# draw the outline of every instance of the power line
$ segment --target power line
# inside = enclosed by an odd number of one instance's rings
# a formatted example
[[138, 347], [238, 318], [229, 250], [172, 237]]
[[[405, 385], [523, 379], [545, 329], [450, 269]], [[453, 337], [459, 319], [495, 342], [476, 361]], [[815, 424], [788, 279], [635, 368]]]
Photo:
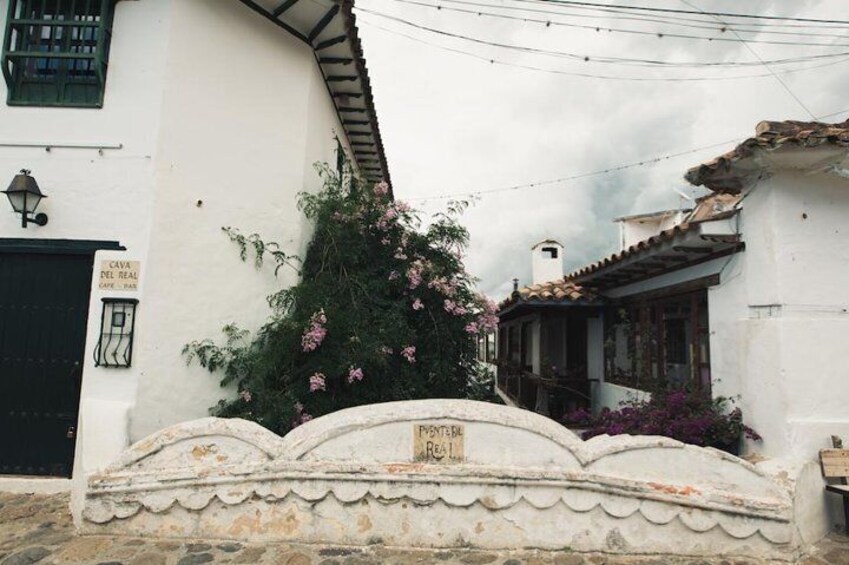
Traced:
[[[477, 44], [518, 51], [525, 53], [565, 58], [583, 62], [589, 62], [657, 67], [735, 67], [758, 66], [765, 65], [765, 61], [751, 62], [730, 62], [726, 61], [714, 62], [680, 62], [638, 58], [630, 58], [590, 55], [501, 43], [468, 36], [426, 26], [395, 16], [376, 11], [363, 8], [358, 8], [362, 12], [388, 19], [419, 30], [443, 36], [466, 41]], [[849, 51], [836, 53], [770, 60], [770, 64], [783, 65], [817, 61], [826, 59], [843, 58], [849, 56]]]
[[[589, 25], [544, 19], [514, 16], [505, 14], [430, 4], [414, 0], [395, 0], [395, 1], [429, 8], [516, 21], [537, 23], [547, 27], [552, 26], [565, 27], [600, 32], [621, 33], [635, 35], [650, 36], [660, 39], [666, 38], [695, 40], [711, 42], [726, 42], [739, 43], [743, 40], [737, 38], [694, 35], [679, 33], [660, 32], [595, 25]], [[815, 42], [793, 41], [761, 40], [750, 39], [749, 42], [773, 45], [818, 47], [849, 47], [849, 43], [821, 43]], [[442, 0], [474, 5], [481, 5], [459, 0]], [[359, 7], [360, 12], [367, 9]]]
[[[731, 140], [669, 154], [657, 156], [651, 158], [588, 172], [575, 174], [558, 178], [497, 188], [452, 193], [423, 197], [409, 198], [411, 202], [424, 202], [432, 200], [443, 200], [467, 197], [476, 197], [496, 193], [522, 190], [569, 182], [591, 177], [600, 176], [633, 168], [651, 165], [671, 159], [696, 153], [705, 150], [740, 142], [744, 138], [736, 138]], [[840, 111], [816, 117], [815, 120], [821, 120], [849, 112], [849, 107]]]
[[741, 139], [734, 139], [676, 153], [658, 156], [652, 158], [606, 168], [589, 172], [581, 173], [558, 178], [491, 189], [486, 189], [469, 192], [463, 192], [408, 199], [412, 201], [441, 200], [462, 197], [475, 197], [481, 195], [520, 190], [530, 188], [537, 188], [548, 185], [558, 184], [611, 173], [633, 168], [654, 164], [670, 159], [699, 152], [704, 150], [735, 143]]
[[[710, 20], [703, 19], [646, 15], [620, 10], [610, 10], [598, 11], [600, 14], [567, 12], [568, 8], [552, 9], [541, 9], [504, 5], [496, 5], [483, 2], [474, 2], [466, 0], [441, 0], [442, 2], [509, 11], [562, 16], [573, 18], [621, 20], [662, 24], [724, 32], [728, 26], [718, 26]], [[745, 28], [735, 24], [734, 28], [741, 32], [783, 35], [790, 35], [812, 37], [823, 37], [842, 38], [846, 35], [813, 33], [809, 32], [776, 31], [750, 28], [784, 28], [840, 30], [849, 28], [843, 27], [831, 27], [747, 22]], [[541, 0], [511, 0], [509, 1], [538, 5]]]
[[[802, 101], [790, 88], [786, 83], [760, 56], [748, 43], [742, 40], [736, 31], [732, 30], [732, 33], [741, 40], [744, 46], [771, 74], [779, 83], [783, 88], [798, 104], [813, 120], [816, 120], [816, 116], [811, 111]], [[699, 10], [707, 15], [708, 14], [687, 0], [679, 0], [686, 5]], [[722, 20], [714, 16], [711, 16], [716, 18], [720, 23], [724, 23]]]
[[[548, 68], [518, 63], [513, 63], [459, 49], [441, 45], [392, 29], [380, 25], [360, 18], [359, 23], [441, 50], [474, 58], [489, 64], [551, 74], [592, 79], [638, 82], [690, 82], [723, 81], [771, 77], [770, 73], [729, 76], [707, 77], [632, 77], [568, 71]], [[849, 61], [849, 58], [800, 68], [784, 70], [783, 74], [816, 69]], [[370, 12], [362, 8], [355, 8], [360, 12]]]
[[540, 0], [548, 3], [558, 5], [563, 5], [580, 6], [598, 8], [615, 8], [636, 11], [697, 15], [699, 14], [718, 17], [731, 18], [782, 21], [803, 22], [808, 23], [831, 24], [849, 25], [849, 20], [833, 20], [806, 18], [800, 18], [777, 16], [769, 16], [740, 13], [695, 11], [675, 9], [615, 4], [600, 4], [596, 3], [572, 0]]

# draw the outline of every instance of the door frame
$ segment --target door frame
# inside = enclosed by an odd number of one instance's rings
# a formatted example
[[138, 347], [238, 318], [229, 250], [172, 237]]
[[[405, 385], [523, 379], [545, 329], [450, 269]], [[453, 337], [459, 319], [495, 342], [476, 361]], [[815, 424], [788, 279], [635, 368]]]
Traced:
[[[91, 306], [91, 288], [94, 278], [94, 257], [97, 251], [125, 251], [126, 247], [122, 246], [119, 241], [103, 240], [41, 239], [31, 238], [0, 238], [0, 255], [10, 254], [82, 255], [91, 257], [91, 276], [89, 284], [89, 298], [83, 322], [84, 326], [83, 331], [84, 336], [88, 334], [89, 310]], [[83, 354], [80, 360], [79, 370], [80, 396], [77, 403], [75, 428], [78, 429], [80, 411], [82, 384], [84, 378], [85, 354], [88, 345], [84, 338], [83, 345]], [[72, 452], [69, 468], [68, 478], [72, 478], [73, 472], [77, 438], [74, 438], [75, 448]], [[39, 479], [62, 478], [38, 475], [34, 477]]]

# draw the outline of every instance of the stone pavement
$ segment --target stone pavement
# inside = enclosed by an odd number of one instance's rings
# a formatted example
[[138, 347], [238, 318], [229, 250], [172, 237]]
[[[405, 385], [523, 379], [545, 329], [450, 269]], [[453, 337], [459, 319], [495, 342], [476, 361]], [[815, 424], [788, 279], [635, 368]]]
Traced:
[[[68, 510], [68, 497], [63, 495], [42, 496], [0, 493], [0, 565], [81, 565], [194, 565], [210, 563], [304, 565], [488, 565], [762, 565], [755, 561], [725, 560], [679, 559], [656, 556], [615, 556], [599, 554], [586, 555], [567, 552], [440, 550], [404, 550], [375, 547], [363, 548], [348, 548], [278, 544], [247, 544], [214, 540], [199, 540], [185, 541], [138, 538], [75, 535]], [[833, 536], [821, 543], [812, 555], [800, 561], [799, 565], [849, 565], [849, 537]]]

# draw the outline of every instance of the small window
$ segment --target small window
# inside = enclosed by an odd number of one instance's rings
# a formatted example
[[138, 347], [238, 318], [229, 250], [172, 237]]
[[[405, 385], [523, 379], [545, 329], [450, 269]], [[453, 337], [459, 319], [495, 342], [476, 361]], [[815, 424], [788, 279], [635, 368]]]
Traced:
[[543, 247], [541, 250], [543, 256], [547, 258], [554, 259], [558, 259], [558, 249], [555, 247]]
[[2, 69], [8, 90], [8, 105], [87, 107], [102, 107], [115, 0], [10, 0], [2, 56]]

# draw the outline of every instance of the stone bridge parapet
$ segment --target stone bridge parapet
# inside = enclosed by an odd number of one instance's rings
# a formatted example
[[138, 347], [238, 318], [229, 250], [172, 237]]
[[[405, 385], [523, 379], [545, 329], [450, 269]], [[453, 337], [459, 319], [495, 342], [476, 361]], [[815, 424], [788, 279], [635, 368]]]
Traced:
[[797, 501], [796, 486], [811, 473], [809, 466], [770, 462], [754, 465], [719, 451], [687, 445], [667, 438], [643, 436], [600, 436], [585, 442], [552, 420], [520, 409], [464, 400], [421, 400], [371, 405], [344, 410], [310, 421], [281, 438], [251, 421], [209, 418], [183, 423], [158, 432], [128, 448], [113, 465], [88, 479], [82, 518], [83, 532], [239, 540], [439, 548], [470, 547], [490, 549], [533, 548], [585, 552], [744, 557], [794, 560], [814, 535], [805, 506]]

